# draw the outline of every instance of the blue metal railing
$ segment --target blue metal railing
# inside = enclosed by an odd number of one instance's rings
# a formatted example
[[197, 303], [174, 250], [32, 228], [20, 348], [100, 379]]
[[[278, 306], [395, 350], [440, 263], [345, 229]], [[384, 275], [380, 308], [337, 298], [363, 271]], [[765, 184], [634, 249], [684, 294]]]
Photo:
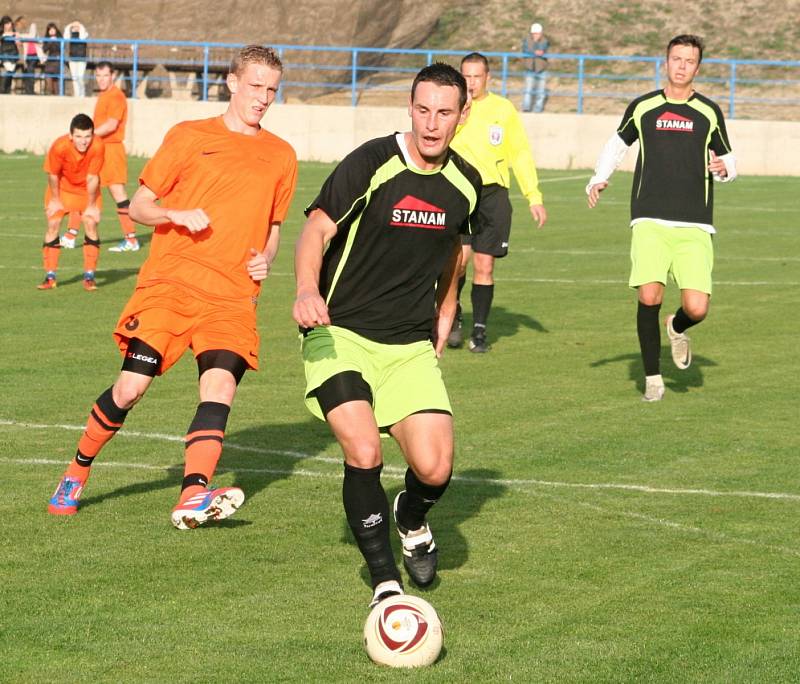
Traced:
[[[409, 80], [420, 67], [438, 60], [457, 64], [466, 50], [446, 50], [296, 45], [275, 45], [284, 63], [285, 75], [281, 91], [315, 91], [348, 93], [351, 105], [356, 106], [364, 93], [377, 91], [394, 92], [407, 90]], [[129, 85], [131, 97], [136, 98], [142, 80], [157, 86], [170, 78], [149, 73], [159, 64], [169, 73], [180, 72], [192, 75], [192, 80], [197, 83], [199, 100], [208, 100], [211, 87], [222, 84], [231, 57], [241, 44], [233, 43], [108, 39], [85, 39], [77, 42], [88, 46], [87, 61], [92, 64], [105, 58], [115, 64]], [[559, 86], [548, 91], [548, 97], [575, 99], [574, 111], [584, 114], [589, 99], [629, 99], [641, 93], [596, 88], [599, 84], [653, 83], [653, 89], [661, 88], [664, 57], [622, 56], [550, 53], [550, 81]], [[704, 60], [701, 82], [720, 91], [714, 96], [726, 99], [729, 118], [735, 118], [738, 104], [799, 107], [800, 103], [800, 61], [712, 59]], [[520, 96], [530, 55], [518, 52], [484, 52], [492, 63], [494, 88], [507, 97]], [[59, 46], [58, 94], [65, 95], [71, 40], [65, 39], [37, 39], [38, 43], [57, 42]], [[776, 89], [778, 95], [767, 98], [759, 96], [762, 88]], [[766, 78], [763, 73], [778, 69], [782, 78]], [[29, 72], [14, 75], [21, 79], [42, 77]], [[740, 75], [760, 69], [759, 77]]]

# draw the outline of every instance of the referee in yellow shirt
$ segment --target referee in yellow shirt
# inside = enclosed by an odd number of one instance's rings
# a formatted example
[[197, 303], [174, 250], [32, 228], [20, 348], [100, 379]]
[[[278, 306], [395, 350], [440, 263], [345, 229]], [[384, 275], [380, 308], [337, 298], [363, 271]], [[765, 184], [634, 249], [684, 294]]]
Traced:
[[[510, 183], [509, 166], [513, 171], [523, 195], [528, 201], [531, 215], [541, 229], [548, 218], [538, 184], [538, 176], [528, 140], [516, 109], [508, 99], [488, 92], [489, 66], [485, 56], [473, 51], [461, 60], [461, 72], [466, 81], [471, 98], [471, 110], [466, 123], [460, 127], [450, 146], [480, 171], [483, 186], [478, 211], [478, 225], [471, 235], [462, 236], [462, 259], [458, 293], [459, 298], [466, 280], [467, 265], [471, 256], [473, 264], [473, 284], [471, 294], [473, 314], [473, 327], [468, 348], [477, 354], [487, 352], [486, 326], [493, 298], [494, 288], [493, 271], [495, 259], [507, 256], [508, 250], [512, 211], [508, 190]], [[448, 346], [455, 349], [462, 346], [462, 320], [460, 304], [457, 317], [448, 339]]]

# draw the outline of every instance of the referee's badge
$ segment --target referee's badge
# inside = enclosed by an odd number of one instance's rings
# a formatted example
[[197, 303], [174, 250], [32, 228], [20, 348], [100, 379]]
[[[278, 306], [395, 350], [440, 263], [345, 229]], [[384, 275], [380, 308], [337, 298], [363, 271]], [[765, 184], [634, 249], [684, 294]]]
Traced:
[[489, 140], [491, 145], [496, 146], [501, 144], [503, 140], [503, 128], [498, 125], [491, 125], [489, 128]]

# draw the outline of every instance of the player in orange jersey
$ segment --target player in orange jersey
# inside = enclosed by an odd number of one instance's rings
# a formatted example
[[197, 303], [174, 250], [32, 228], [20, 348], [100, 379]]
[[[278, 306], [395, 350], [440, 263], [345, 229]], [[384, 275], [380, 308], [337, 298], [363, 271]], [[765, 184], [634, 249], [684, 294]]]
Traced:
[[100, 92], [95, 106], [94, 117], [96, 135], [102, 137], [106, 145], [106, 159], [101, 175], [101, 186], [107, 187], [117, 207], [117, 214], [124, 237], [119, 244], [108, 249], [113, 252], [137, 251], [140, 247], [136, 235], [135, 225], [129, 215], [129, 201], [125, 186], [127, 182], [127, 159], [124, 144], [124, 139], [127, 120], [127, 103], [125, 94], [114, 83], [114, 69], [109, 61], [99, 61], [95, 70], [95, 81]]
[[99, 237], [97, 228], [100, 218], [101, 201], [99, 179], [104, 159], [104, 145], [102, 140], [94, 135], [94, 127], [91, 118], [84, 114], [78, 114], [71, 121], [69, 134], [61, 136], [50, 146], [43, 168], [49, 177], [44, 199], [47, 225], [43, 246], [45, 280], [37, 287], [42, 290], [54, 289], [57, 284], [56, 274], [58, 265], [60, 248], [59, 231], [64, 215], [69, 215], [70, 226], [75, 226], [73, 217], [80, 216], [85, 228], [85, 239], [83, 248], [84, 264], [84, 288], [89, 291], [96, 289], [95, 273], [99, 249]]
[[243, 48], [234, 59], [226, 82], [232, 95], [226, 114], [211, 119], [183, 122], [172, 128], [140, 176], [140, 186], [130, 205], [135, 220], [155, 227], [150, 253], [139, 274], [136, 290], [121, 315], [114, 334], [123, 356], [122, 370], [114, 384], [97, 399], [74, 457], [49, 503], [51, 514], [75, 514], [93, 459], [122, 425], [130, 409], [142, 398], [155, 376], [164, 373], [190, 347], [198, 365], [200, 402], [185, 439], [185, 468], [180, 497], [170, 519], [180, 530], [228, 517], [243, 503], [244, 493], [236, 487], [213, 489], [210, 485], [221, 452], [228, 415], [239, 382], [247, 369], [257, 370], [259, 338], [256, 329], [256, 305], [261, 286], [278, 251], [280, 225], [286, 216], [296, 183], [297, 159], [289, 144], [261, 128], [259, 123], [274, 100], [282, 74], [282, 65], [274, 50], [255, 45]]

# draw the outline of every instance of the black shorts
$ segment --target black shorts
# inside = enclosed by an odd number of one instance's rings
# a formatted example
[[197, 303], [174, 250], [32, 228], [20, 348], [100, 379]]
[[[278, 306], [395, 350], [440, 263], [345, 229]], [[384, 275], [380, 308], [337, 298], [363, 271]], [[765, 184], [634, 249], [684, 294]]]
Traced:
[[477, 212], [476, 226], [472, 226], [474, 234], [462, 236], [462, 244], [471, 246], [474, 252], [491, 255], [496, 258], [501, 258], [507, 256], [511, 225], [512, 209], [507, 188], [497, 184], [483, 186]]

